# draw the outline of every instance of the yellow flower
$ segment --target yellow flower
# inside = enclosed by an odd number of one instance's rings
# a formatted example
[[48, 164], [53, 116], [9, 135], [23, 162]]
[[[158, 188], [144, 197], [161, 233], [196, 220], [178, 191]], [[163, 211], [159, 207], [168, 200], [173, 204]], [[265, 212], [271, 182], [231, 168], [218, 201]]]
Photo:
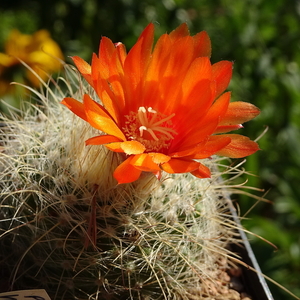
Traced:
[[[42, 80], [46, 80], [48, 75], [46, 75], [57, 71], [61, 68], [61, 64], [59, 60], [63, 60], [63, 55], [59, 46], [50, 36], [49, 32], [46, 30], [40, 30], [31, 35], [22, 34], [17, 30], [12, 30], [5, 44], [4, 49], [5, 53], [0, 53], [0, 95], [9, 91], [9, 84], [13, 79], [16, 71], [18, 71], [18, 66], [21, 65], [20, 61], [25, 63], [35, 72], [40, 76]], [[39, 79], [30, 70], [26, 70], [25, 76], [31, 85], [35, 87], [38, 87], [40, 83]]]

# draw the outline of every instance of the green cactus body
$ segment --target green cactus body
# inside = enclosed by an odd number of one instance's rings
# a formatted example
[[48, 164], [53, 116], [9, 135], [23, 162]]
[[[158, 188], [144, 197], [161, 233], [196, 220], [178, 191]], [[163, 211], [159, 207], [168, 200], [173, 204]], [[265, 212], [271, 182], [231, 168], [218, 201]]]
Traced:
[[[135, 183], [118, 185], [111, 174], [123, 157], [100, 146], [86, 147], [83, 142], [94, 134], [93, 129], [62, 106], [59, 102], [67, 94], [58, 84], [53, 88], [47, 87], [45, 94], [38, 93], [40, 104], [25, 109], [21, 118], [13, 117], [8, 118], [2, 117], [0, 166], [1, 206], [0, 236], [1, 254], [0, 263], [3, 280], [0, 286], [3, 291], [8, 290], [45, 288], [52, 299], [226, 299], [230, 299], [229, 279], [225, 272], [233, 263], [235, 255], [229, 251], [228, 245], [240, 241], [227, 206], [231, 204], [219, 182], [221, 173], [216, 166], [220, 163], [217, 158], [206, 161], [215, 171], [211, 179], [198, 179], [189, 174], [165, 175], [159, 181], [151, 174], [145, 174]], [[74, 85], [80, 87], [76, 96], [80, 96], [86, 88], [79, 82]], [[71, 79], [65, 81], [69, 93], [73, 96]]]

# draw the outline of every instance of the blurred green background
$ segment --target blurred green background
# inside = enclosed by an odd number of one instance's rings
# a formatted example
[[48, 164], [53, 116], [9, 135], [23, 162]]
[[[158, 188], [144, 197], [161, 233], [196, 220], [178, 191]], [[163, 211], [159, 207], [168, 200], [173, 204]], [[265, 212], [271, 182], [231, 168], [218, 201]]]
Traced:
[[[248, 158], [245, 167], [247, 171], [257, 175], [249, 177], [248, 185], [263, 189], [268, 192], [266, 196], [272, 203], [258, 203], [247, 216], [248, 220], [243, 221], [243, 225], [249, 230], [265, 238], [278, 247], [277, 251], [267, 243], [251, 236], [253, 250], [264, 273], [300, 297], [300, 125], [300, 0], [164, 0], [160, 1], [152, 0], [54, 0], [50, 1], [32, 0], [0, 0], [0, 52], [3, 51], [3, 44], [11, 29], [16, 28], [23, 33], [31, 34], [40, 29], [48, 29], [53, 38], [61, 47], [65, 56], [78, 55], [90, 62], [91, 52], [97, 52], [101, 36], [107, 36], [116, 42], [122, 41], [129, 49], [134, 43], [144, 27], [150, 22], [156, 23], [156, 35], [171, 31], [182, 22], [188, 22], [192, 35], [204, 29], [210, 34], [213, 48], [212, 63], [224, 59], [234, 61], [234, 73], [230, 88], [234, 101], [249, 101], [262, 109], [261, 115], [246, 125], [241, 133], [256, 139], [268, 125], [269, 131], [261, 138], [259, 143], [262, 150]], [[239, 200], [242, 216], [257, 201], [245, 196], [233, 197]], [[269, 285], [276, 300], [293, 299], [271, 283]], [[260, 192], [252, 192], [262, 196]]]

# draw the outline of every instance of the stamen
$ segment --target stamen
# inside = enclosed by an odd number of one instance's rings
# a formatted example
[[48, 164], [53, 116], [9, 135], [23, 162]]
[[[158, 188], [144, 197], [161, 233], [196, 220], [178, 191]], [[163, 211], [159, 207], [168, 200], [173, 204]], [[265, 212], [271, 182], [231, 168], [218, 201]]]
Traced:
[[174, 113], [168, 117], [165, 118], [151, 125], [155, 126], [159, 125], [169, 120], [175, 116], [175, 113]]
[[169, 128], [155, 127], [150, 128], [152, 129], [148, 129], [149, 132], [149, 130], [153, 131], [154, 130], [160, 132], [164, 134], [170, 139], [174, 139], [174, 138], [168, 131], [172, 132], [174, 134], [178, 134], [175, 131]]
[[[126, 116], [125, 117], [127, 120], [123, 129], [127, 137], [132, 140], [136, 140], [144, 144], [148, 152], [149, 151], [158, 151], [169, 146], [172, 140], [177, 133], [172, 127], [171, 119], [176, 115], [174, 113], [168, 116], [164, 116], [155, 110], [151, 107], [147, 108], [143, 106], [139, 107], [137, 113], [133, 112]], [[145, 131], [147, 131], [148, 135], [144, 135]]]
[[154, 120], [155, 120], [157, 116], [157, 112], [153, 109], [151, 108], [153, 107], [149, 107], [148, 109], [148, 113], [149, 112], [153, 114], [149, 123], [152, 124]]
[[138, 110], [138, 118], [141, 124], [145, 124], [145, 126], [148, 122], [146, 121], [148, 121], [146, 115], [146, 111], [145, 107], [140, 107]]
[[150, 128], [147, 129], [147, 130], [155, 141], [158, 141], [159, 140], [157, 136], [155, 135], [154, 131]]

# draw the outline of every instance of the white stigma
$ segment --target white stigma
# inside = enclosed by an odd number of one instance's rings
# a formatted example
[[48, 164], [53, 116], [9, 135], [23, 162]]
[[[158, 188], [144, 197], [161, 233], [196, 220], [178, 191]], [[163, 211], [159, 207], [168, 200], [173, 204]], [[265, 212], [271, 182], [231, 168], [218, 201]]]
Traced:
[[[174, 113], [167, 117], [163, 118], [159, 118], [158, 115], [157, 111], [156, 111], [150, 107], [147, 109], [144, 107], [139, 107], [137, 116], [141, 126], [139, 127], [140, 137], [143, 137], [144, 131], [148, 131], [152, 138], [156, 141], [160, 140], [157, 136], [156, 132], [158, 132], [164, 135], [169, 139], [173, 139], [174, 138], [172, 134], [176, 134], [176, 132], [172, 129], [168, 127], [163, 126], [159, 126], [162, 125], [168, 121], [175, 116], [175, 113]], [[153, 114], [150, 118], [149, 114]]]

